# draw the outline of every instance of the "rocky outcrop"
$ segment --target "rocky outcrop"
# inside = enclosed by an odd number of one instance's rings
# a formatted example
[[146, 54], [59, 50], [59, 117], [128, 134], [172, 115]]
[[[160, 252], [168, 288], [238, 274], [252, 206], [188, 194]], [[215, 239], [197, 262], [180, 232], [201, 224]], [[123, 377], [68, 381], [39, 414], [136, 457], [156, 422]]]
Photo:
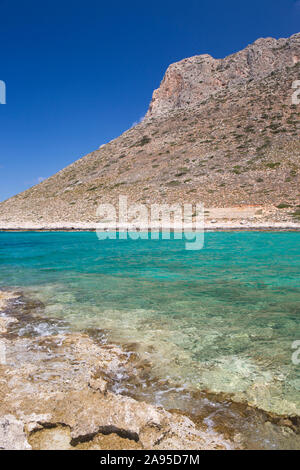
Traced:
[[289, 38], [277, 40], [273, 38], [259, 39], [241, 51], [222, 59], [215, 59], [207, 54], [191, 57], [170, 65], [159, 88], [154, 91], [152, 100], [147, 114], [146, 119], [159, 117], [179, 108], [186, 108], [197, 105], [209, 97], [218, 93], [223, 89], [231, 90], [242, 86], [251, 80], [257, 81], [280, 69], [293, 66], [300, 61], [300, 34], [296, 34]]
[[108, 382], [113, 375], [125, 370], [130, 374], [132, 367], [126, 353], [117, 346], [96, 344], [91, 338], [83, 334], [71, 334], [37, 337], [20, 337], [17, 333], [16, 324], [11, 330], [6, 323], [6, 333], [3, 329], [0, 341], [5, 341], [6, 357], [0, 366], [0, 449], [24, 450], [31, 449], [225, 449], [234, 447], [220, 435], [196, 426], [188, 417], [175, 413], [171, 413], [161, 408], [110, 392], [108, 388]]

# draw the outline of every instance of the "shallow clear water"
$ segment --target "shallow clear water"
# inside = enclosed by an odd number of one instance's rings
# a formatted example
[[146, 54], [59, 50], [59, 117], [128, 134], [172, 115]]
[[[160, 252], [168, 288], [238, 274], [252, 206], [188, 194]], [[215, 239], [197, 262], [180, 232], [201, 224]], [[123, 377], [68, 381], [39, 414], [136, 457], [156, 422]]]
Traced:
[[226, 232], [205, 233], [205, 248], [200, 251], [186, 251], [182, 240], [111, 240], [99, 241], [95, 233], [0, 233], [0, 286], [21, 288], [45, 304], [44, 317], [65, 319], [76, 330], [92, 327], [106, 330], [110, 339], [126, 343], [137, 342], [139, 353], [153, 364], [153, 370], [157, 377], [168, 378], [175, 383], [202, 390], [227, 393], [238, 401], [246, 401], [267, 411], [300, 415], [300, 366], [292, 363], [292, 343], [300, 338], [300, 233]]

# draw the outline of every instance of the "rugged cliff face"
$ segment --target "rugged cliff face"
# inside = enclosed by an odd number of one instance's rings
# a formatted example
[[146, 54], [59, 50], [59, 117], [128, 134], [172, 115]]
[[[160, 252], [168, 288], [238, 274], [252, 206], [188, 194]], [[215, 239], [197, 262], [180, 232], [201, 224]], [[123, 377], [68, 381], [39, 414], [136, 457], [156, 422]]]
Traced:
[[153, 92], [153, 97], [146, 119], [159, 117], [179, 108], [187, 108], [191, 106], [195, 106], [223, 89], [232, 90], [243, 86], [251, 80], [258, 81], [275, 71], [278, 71], [286, 67], [292, 67], [300, 61], [300, 34], [295, 34], [291, 38], [276, 40], [272, 38], [259, 39], [238, 53], [229, 56], [224, 59], [215, 59], [208, 54], [191, 57], [170, 65], [159, 88]]
[[[130, 129], [115, 140], [87, 155], [40, 184], [0, 204], [0, 227], [29, 224], [68, 223], [84, 222], [91, 223], [97, 222], [96, 208], [102, 202], [117, 203], [120, 194], [128, 196], [130, 201], [148, 205], [152, 203], [203, 202], [208, 209], [207, 218], [216, 219], [216, 212], [210, 209], [250, 205], [259, 207], [252, 211], [251, 219], [255, 223], [267, 218], [281, 222], [299, 221], [300, 154], [299, 129], [300, 105], [292, 104], [293, 82], [300, 79], [300, 33], [288, 39], [260, 39], [242, 51], [221, 60], [214, 59], [208, 55], [192, 57], [170, 66], [160, 88], [155, 91], [148, 113], [142, 123]], [[232, 218], [232, 210], [221, 214], [224, 220]]]

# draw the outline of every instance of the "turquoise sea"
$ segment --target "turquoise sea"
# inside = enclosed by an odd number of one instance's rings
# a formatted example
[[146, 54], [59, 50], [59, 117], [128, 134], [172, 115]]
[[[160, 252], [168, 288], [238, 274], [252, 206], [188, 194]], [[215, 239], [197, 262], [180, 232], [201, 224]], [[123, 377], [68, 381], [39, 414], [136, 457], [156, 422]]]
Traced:
[[97, 329], [104, 330], [109, 340], [126, 344], [135, 343], [141, 356], [151, 362], [154, 375], [188, 388], [228, 394], [235, 401], [249, 403], [261, 409], [281, 414], [300, 415], [300, 366], [292, 362], [292, 343], [300, 339], [300, 233], [250, 232], [210, 232], [205, 234], [205, 245], [201, 251], [187, 251], [182, 240], [99, 240], [94, 232], [63, 233], [57, 232], [36, 233], [32, 232], [6, 233], [0, 232], [0, 287], [16, 287], [32, 298], [41, 300], [44, 305], [41, 314], [46, 320], [39, 327], [39, 334], [48, 334], [46, 318], [62, 320], [73, 330]]

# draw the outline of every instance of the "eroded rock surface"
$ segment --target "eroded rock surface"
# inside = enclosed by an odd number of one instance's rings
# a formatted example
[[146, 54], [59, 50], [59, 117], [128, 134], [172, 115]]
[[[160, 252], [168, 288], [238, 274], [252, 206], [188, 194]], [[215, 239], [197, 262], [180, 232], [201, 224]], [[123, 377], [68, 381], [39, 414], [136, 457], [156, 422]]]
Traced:
[[170, 65], [159, 88], [154, 91], [152, 100], [146, 118], [159, 117], [176, 109], [194, 106], [225, 88], [232, 89], [243, 86], [247, 81], [260, 80], [274, 71], [287, 67], [292, 67], [300, 61], [300, 35], [296, 34], [288, 38], [282, 38], [278, 40], [271, 38], [260, 38], [242, 50], [223, 59], [216, 59], [207, 54], [200, 55], [188, 58]]
[[[0, 339], [5, 342], [5, 359], [0, 366], [0, 448], [5, 449], [203, 449], [232, 448], [231, 444], [215, 432], [202, 430], [186, 416], [168, 412], [162, 408], [154, 406], [107, 391], [107, 379], [125, 368], [130, 374], [131, 363], [129, 355], [117, 346], [96, 344], [88, 335], [71, 333], [39, 337], [20, 337], [10, 332], [6, 317], [2, 315], [3, 326]], [[2, 311], [9, 297], [2, 294], [0, 298]]]
[[[52, 229], [93, 228], [102, 220], [95, 212], [100, 203], [118, 204], [120, 194], [128, 197], [130, 203], [145, 204], [149, 210], [152, 204], [203, 203], [208, 212], [206, 219], [210, 228], [219, 223], [222, 228], [237, 222], [238, 227], [299, 227], [300, 214], [299, 203], [300, 170], [299, 165], [299, 104], [292, 104], [292, 94], [298, 91], [292, 86], [299, 81], [300, 33], [288, 39], [259, 39], [245, 49], [224, 59], [215, 59], [206, 54], [188, 58], [169, 66], [160, 88], [154, 92], [153, 99], [145, 119], [112, 141], [101, 146], [44, 181], [0, 204], [0, 226], [4, 229]], [[223, 213], [215, 213], [215, 209], [226, 209]]]

